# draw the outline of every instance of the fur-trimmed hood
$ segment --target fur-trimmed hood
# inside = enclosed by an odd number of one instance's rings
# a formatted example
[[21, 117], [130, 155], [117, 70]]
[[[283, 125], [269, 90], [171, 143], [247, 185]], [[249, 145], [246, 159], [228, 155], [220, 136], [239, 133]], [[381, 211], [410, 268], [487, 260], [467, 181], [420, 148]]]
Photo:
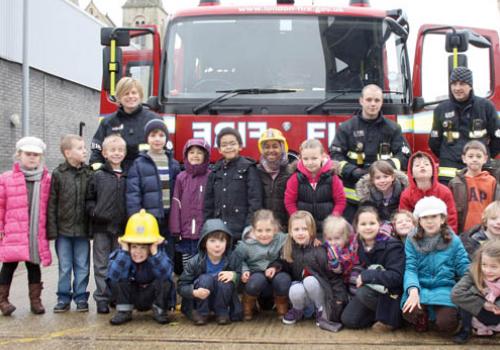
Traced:
[[[364, 201], [370, 200], [370, 194], [377, 190], [370, 180], [370, 174], [366, 174], [357, 182], [356, 187], [356, 192], [359, 197], [361, 202]], [[403, 172], [395, 169], [395, 183], [397, 187], [396, 182], [399, 182], [401, 191], [408, 186], [409, 183], [407, 175]]]

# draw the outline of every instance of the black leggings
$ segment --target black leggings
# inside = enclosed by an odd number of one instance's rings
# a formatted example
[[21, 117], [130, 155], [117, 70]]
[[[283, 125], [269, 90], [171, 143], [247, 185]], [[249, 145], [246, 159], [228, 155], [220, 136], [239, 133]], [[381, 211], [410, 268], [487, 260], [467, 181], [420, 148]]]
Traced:
[[[18, 262], [11, 262], [7, 263], [3, 263], [0, 272], [0, 285], [10, 285], [12, 281], [14, 273], [18, 266]], [[41, 281], [41, 274], [40, 265], [29, 262], [25, 262], [26, 267], [28, 274], [28, 280], [29, 284], [40, 283]]]

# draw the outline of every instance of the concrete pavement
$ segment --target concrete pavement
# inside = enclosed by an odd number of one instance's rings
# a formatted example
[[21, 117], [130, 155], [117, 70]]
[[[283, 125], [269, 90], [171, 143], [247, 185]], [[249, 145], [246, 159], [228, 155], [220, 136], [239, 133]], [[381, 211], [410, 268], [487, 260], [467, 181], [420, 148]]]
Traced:
[[[18, 308], [11, 317], [0, 317], [0, 349], [66, 349], [154, 349], [158, 348], [193, 349], [236, 349], [240, 350], [253, 349], [332, 349], [339, 350], [350, 349], [400, 349], [404, 348], [421, 349], [500, 349], [500, 337], [488, 338], [474, 338], [467, 346], [459, 347], [453, 344], [450, 340], [435, 333], [418, 334], [410, 330], [401, 330], [387, 334], [378, 334], [368, 330], [343, 330], [338, 333], [331, 333], [321, 330], [310, 320], [291, 326], [285, 326], [271, 313], [264, 313], [251, 322], [240, 322], [225, 326], [208, 325], [203, 327], [195, 327], [180, 314], [176, 314], [173, 322], [164, 326], [158, 325], [152, 320], [150, 312], [142, 313], [134, 313], [134, 321], [119, 327], [109, 325], [111, 315], [97, 315], [95, 311], [95, 303], [90, 299], [90, 313], [76, 313], [74, 304], [71, 311], [63, 314], [53, 314], [52, 309], [56, 302], [57, 270], [57, 260], [50, 267], [42, 269], [42, 279], [45, 285], [42, 297], [46, 310], [46, 314], [37, 316], [30, 313], [29, 307], [26, 271], [22, 262], [16, 272], [11, 291], [11, 302]], [[93, 290], [93, 279], [91, 274], [90, 292]]]

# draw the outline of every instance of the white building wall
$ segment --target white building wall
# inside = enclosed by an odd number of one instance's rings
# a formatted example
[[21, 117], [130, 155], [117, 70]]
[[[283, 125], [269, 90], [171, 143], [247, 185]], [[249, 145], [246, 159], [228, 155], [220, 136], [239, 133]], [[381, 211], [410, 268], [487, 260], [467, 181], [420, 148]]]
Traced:
[[[70, 2], [65, 0], [28, 0], [29, 18], [29, 63], [31, 67], [67, 80], [95, 89], [100, 90], [101, 86], [102, 62], [102, 48], [100, 44], [100, 31], [101, 25], [98, 21]], [[23, 55], [23, 0], [0, 0], [0, 57], [15, 62], [22, 63]]]

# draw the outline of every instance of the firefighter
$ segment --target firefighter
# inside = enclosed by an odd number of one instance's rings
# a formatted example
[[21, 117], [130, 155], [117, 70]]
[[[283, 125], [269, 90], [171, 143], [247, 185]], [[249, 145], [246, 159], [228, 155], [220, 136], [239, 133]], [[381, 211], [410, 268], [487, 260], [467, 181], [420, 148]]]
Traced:
[[341, 124], [338, 128], [333, 142], [330, 148], [331, 159], [339, 161], [339, 172], [344, 184], [346, 195], [349, 205], [344, 215], [349, 218], [356, 207], [358, 199], [355, 193], [355, 185], [359, 179], [367, 173], [371, 164], [377, 160], [386, 160], [397, 170], [406, 170], [409, 157], [411, 152], [409, 146], [402, 133], [401, 127], [394, 122], [384, 117], [381, 111], [383, 100], [382, 90], [376, 85], [370, 84], [363, 88], [359, 102], [362, 110], [357, 112], [349, 120]]
[[91, 154], [89, 163], [95, 171], [104, 163], [104, 159], [101, 153], [103, 140], [108, 136], [115, 133], [120, 134], [126, 142], [127, 149], [126, 156], [122, 164], [123, 170], [128, 170], [139, 153], [140, 150], [146, 149], [144, 130], [145, 125], [151, 120], [159, 118], [157, 115], [143, 107], [141, 103], [143, 96], [143, 88], [139, 81], [129, 77], [124, 77], [118, 83], [116, 87], [116, 92], [117, 100], [120, 106], [116, 112], [107, 117], [100, 123], [91, 143]]
[[447, 184], [455, 175], [456, 171], [464, 167], [462, 160], [462, 151], [465, 144], [473, 139], [484, 143], [488, 149], [490, 158], [495, 158], [500, 151], [500, 120], [493, 104], [487, 99], [475, 96], [473, 92], [473, 78], [472, 71], [465, 67], [457, 67], [452, 70], [450, 77], [450, 99], [440, 103], [434, 111], [432, 131], [429, 140], [429, 147], [439, 160], [439, 181]]

